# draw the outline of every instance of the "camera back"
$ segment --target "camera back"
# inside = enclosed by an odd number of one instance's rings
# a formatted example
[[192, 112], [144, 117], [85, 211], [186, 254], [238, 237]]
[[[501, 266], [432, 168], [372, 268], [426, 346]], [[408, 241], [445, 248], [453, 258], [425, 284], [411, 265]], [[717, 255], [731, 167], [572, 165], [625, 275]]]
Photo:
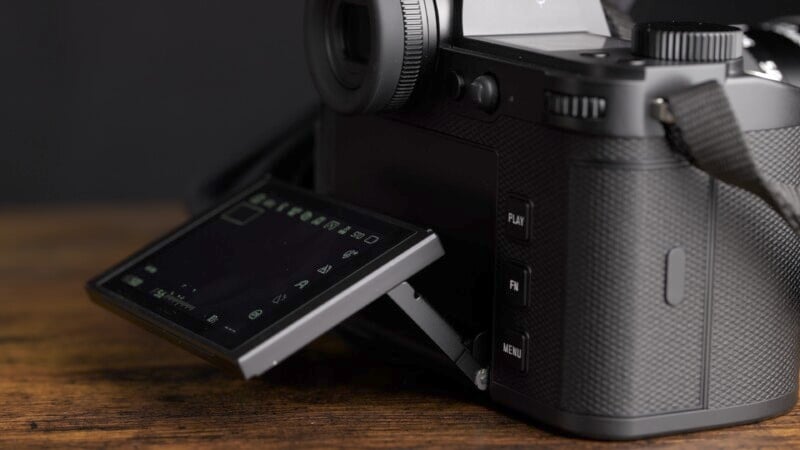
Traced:
[[[650, 113], [654, 100], [712, 80], [723, 88], [755, 161], [772, 180], [800, 186], [800, 89], [746, 74], [742, 67], [741, 31], [729, 29], [650, 27], [633, 36], [634, 43], [611, 37], [599, 1], [578, 10], [564, 3], [511, 1], [500, 11], [485, 10], [479, 0], [450, 3], [416, 0], [370, 2], [342, 0], [308, 3], [309, 61], [328, 109], [323, 116], [318, 157], [318, 184], [324, 193], [437, 231], [448, 254], [412, 282], [464, 334], [490, 342], [492, 398], [537, 420], [580, 435], [604, 439], [627, 439], [755, 421], [791, 410], [797, 399], [800, 334], [800, 240], [788, 224], [762, 198], [713, 177], [671, 146], [662, 124]], [[386, 333], [399, 333], [397, 324], [377, 309], [364, 315]], [[337, 82], [349, 97], [338, 98]], [[351, 47], [368, 38], [371, 46]], [[344, 72], [354, 84], [344, 87]]]

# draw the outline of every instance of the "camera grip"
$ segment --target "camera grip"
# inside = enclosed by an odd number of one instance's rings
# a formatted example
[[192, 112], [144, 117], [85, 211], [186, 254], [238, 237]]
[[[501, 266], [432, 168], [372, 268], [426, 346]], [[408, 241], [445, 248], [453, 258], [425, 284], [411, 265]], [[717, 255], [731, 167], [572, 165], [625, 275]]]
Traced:
[[[634, 140], [628, 152], [598, 152], [598, 148], [620, 146], [621, 140], [603, 139], [592, 148], [575, 144], [570, 167], [568, 253], [564, 317], [564, 335], [560, 409], [590, 416], [635, 417], [746, 406], [792, 396], [797, 389], [797, 355], [800, 350], [800, 271], [794, 262], [800, 257], [800, 240], [784, 220], [756, 196], [742, 189], [717, 182], [715, 178], [684, 161], [669, 160], [666, 141]], [[800, 159], [794, 149], [800, 141], [800, 127], [749, 132], [742, 137], [767, 178], [791, 185], [800, 183]], [[685, 251], [685, 297], [675, 305], [666, 298], [669, 284], [669, 255], [674, 248]]]
[[[683, 161], [607, 161], [572, 161], [570, 174], [569, 233], [565, 296], [561, 408], [579, 414], [614, 417], [637, 417], [703, 408], [704, 343], [709, 257], [708, 228], [712, 186], [707, 176]], [[681, 272], [683, 294], [678, 302], [668, 300], [670, 276], [670, 255], [678, 250], [686, 256]]]
[[756, 194], [777, 211], [796, 233], [800, 233], [800, 186], [773, 180], [764, 174], [755, 161], [722, 87], [717, 81], [704, 83], [668, 97], [668, 103], [656, 103], [658, 116], [665, 125], [670, 142], [675, 149], [689, 158], [697, 167], [722, 181]]

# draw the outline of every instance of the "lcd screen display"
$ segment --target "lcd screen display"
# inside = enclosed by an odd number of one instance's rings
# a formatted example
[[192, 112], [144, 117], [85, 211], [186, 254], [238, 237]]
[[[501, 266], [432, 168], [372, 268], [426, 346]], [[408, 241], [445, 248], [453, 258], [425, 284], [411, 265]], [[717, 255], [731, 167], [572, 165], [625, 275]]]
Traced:
[[319, 296], [411, 236], [414, 231], [365, 213], [324, 201], [296, 190], [269, 184], [255, 191], [151, 253], [147, 253], [103, 283], [103, 287], [229, 350], [233, 350], [293, 312], [306, 307]]

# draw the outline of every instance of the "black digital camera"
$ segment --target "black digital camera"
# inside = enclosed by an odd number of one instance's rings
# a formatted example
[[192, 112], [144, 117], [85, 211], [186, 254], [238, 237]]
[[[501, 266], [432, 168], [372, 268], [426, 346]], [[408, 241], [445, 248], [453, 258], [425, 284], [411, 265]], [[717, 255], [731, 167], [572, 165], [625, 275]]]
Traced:
[[[435, 230], [448, 253], [411, 281], [454, 326], [477, 341], [491, 341], [490, 392], [493, 399], [548, 424], [582, 435], [603, 438], [630, 438], [755, 421], [791, 410], [797, 398], [800, 303], [800, 243], [787, 218], [769, 208], [777, 203], [715, 163], [676, 144], [675, 115], [666, 99], [679, 92], [712, 112], [685, 116], [683, 135], [693, 147], [738, 148], [736, 144], [707, 144], [728, 125], [737, 130], [762, 178], [789, 185], [800, 184], [800, 90], [744, 66], [741, 29], [703, 24], [655, 24], [636, 26], [630, 42], [612, 36], [600, 1], [542, 0], [308, 0], [307, 5], [307, 55], [314, 79], [325, 105], [317, 154], [317, 185], [322, 193]], [[395, 333], [397, 326], [386, 311], [371, 311], [370, 333]], [[717, 86], [714, 95], [690, 89], [710, 82]]]
[[[349, 337], [395, 355], [401, 348], [456, 369], [496, 401], [542, 422], [581, 436], [605, 439], [627, 439], [757, 421], [790, 410], [797, 400], [800, 351], [800, 93], [793, 55], [800, 40], [797, 26], [777, 22], [748, 29], [709, 24], [659, 23], [633, 26], [594, 0], [307, 0], [307, 50], [311, 71], [326, 106], [319, 123], [314, 156], [317, 193], [266, 178], [244, 187], [163, 238], [92, 280], [87, 287], [93, 300], [217, 364], [249, 378], [261, 375], [325, 332], [341, 324]], [[292, 135], [259, 163], [250, 158], [240, 166], [267, 168], [279, 179], [278, 161], [303, 138]], [[238, 167], [222, 174], [216, 190], [236, 183]]]

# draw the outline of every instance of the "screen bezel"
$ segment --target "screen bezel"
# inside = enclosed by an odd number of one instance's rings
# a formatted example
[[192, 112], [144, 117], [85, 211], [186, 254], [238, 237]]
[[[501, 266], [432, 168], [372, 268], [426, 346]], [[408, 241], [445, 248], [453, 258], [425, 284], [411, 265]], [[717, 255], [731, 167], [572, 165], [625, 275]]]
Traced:
[[[238, 362], [239, 358], [301, 318], [309, 314], [357, 282], [380, 268], [432, 234], [426, 231], [388, 217], [330, 199], [269, 179], [265, 179], [235, 194], [224, 202], [171, 231], [89, 282], [86, 287], [93, 301], [188, 350], [214, 363], [241, 373]], [[308, 198], [382, 221], [409, 232], [408, 236], [338, 282], [311, 298], [302, 305], [231, 350], [139, 304], [103, 286], [108, 282], [197, 228], [212, 220], [232, 206], [267, 186], [277, 191], [289, 191], [294, 195]]]

